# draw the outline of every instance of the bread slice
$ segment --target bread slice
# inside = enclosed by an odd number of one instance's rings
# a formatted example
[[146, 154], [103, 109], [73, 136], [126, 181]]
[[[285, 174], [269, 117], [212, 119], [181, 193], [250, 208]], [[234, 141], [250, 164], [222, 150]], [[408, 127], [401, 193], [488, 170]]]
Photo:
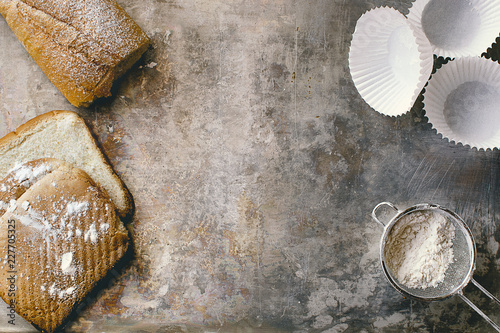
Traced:
[[74, 106], [88, 106], [97, 98], [110, 96], [113, 82], [134, 64], [148, 48], [150, 41], [146, 34], [114, 0], [74, 0], [70, 1], [52, 0], [0, 0], [0, 12], [5, 18], [8, 25], [34, 60], [50, 80]]
[[26, 189], [17, 193], [18, 197], [14, 200], [11, 192], [6, 196], [12, 198], [7, 210], [0, 218], [0, 257], [4, 258], [0, 263], [0, 296], [18, 314], [38, 328], [50, 333], [63, 325], [68, 317], [75, 308], [127, 251], [129, 238], [127, 231], [116, 214], [113, 203], [103, 190], [84, 172], [62, 161], [51, 159], [42, 159], [26, 163], [12, 171], [0, 184], [0, 193], [9, 192], [12, 186]]
[[83, 170], [96, 182], [104, 188], [113, 201], [121, 217], [125, 218], [133, 214], [133, 204], [132, 197], [122, 181], [115, 173], [97, 145], [89, 129], [82, 118], [77, 113], [70, 111], [52, 111], [36, 117], [30, 120], [12, 132], [0, 139], [0, 179], [6, 176], [9, 171], [16, 165], [41, 158], [56, 158], [67, 162], [74, 166]]

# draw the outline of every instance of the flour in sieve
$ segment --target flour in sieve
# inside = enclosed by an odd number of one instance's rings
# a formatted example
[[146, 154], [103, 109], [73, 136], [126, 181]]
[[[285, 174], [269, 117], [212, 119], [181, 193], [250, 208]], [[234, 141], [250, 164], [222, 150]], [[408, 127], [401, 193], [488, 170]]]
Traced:
[[450, 221], [440, 214], [429, 211], [417, 211], [402, 217], [390, 232], [385, 249], [385, 256], [388, 265], [399, 282], [407, 287], [423, 289], [436, 286], [444, 280], [446, 271], [454, 259], [453, 248], [453, 240], [455, 232], [455, 227]]

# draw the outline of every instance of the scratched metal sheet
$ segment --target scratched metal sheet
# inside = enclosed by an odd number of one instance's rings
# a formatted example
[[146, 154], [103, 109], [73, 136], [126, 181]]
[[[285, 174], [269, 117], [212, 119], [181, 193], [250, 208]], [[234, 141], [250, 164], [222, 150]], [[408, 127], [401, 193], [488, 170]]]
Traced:
[[[421, 98], [407, 115], [392, 118], [378, 114], [361, 99], [352, 82], [348, 68], [348, 49], [356, 21], [366, 10], [383, 5], [393, 6], [406, 15], [411, 1], [353, 0], [228, 1], [212, 0], [118, 0], [154, 41], [152, 46], [136, 66], [115, 85], [114, 96], [85, 109], [74, 109], [44, 76], [11, 33], [4, 20], [0, 18], [0, 135], [4, 135], [33, 116], [55, 109], [75, 110], [86, 119], [107, 156], [135, 197], [136, 215], [127, 223], [133, 239], [134, 257], [118, 268], [81, 304], [66, 327], [67, 332], [244, 332], [414, 332], [488, 332], [490, 326], [456, 297], [437, 303], [420, 303], [401, 297], [385, 280], [379, 265], [378, 244], [382, 229], [370, 219], [371, 210], [380, 201], [391, 201], [402, 208], [421, 202], [439, 203], [459, 213], [472, 228], [478, 248], [476, 279], [494, 294], [500, 295], [499, 262], [499, 150], [479, 151], [444, 141], [426, 120]], [[467, 288], [467, 295], [499, 323], [500, 310], [476, 290]], [[0, 317], [0, 330], [23, 329], [20, 318], [15, 328], [7, 324], [7, 315]]]

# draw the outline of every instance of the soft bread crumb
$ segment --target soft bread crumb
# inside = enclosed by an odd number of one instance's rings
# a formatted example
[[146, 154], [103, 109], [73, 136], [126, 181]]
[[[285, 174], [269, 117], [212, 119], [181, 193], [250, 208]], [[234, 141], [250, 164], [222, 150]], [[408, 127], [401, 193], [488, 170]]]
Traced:
[[[113, 201], [119, 212], [121, 217], [131, 216], [133, 209], [132, 197], [121, 180], [114, 172], [98, 147], [90, 131], [84, 121], [75, 112], [67, 111], [52, 111], [32, 119], [20, 127], [14, 132], [10, 133], [0, 140], [0, 178], [6, 177], [10, 170], [21, 164], [44, 157], [54, 158], [65, 161], [75, 167], [82, 169], [96, 182], [104, 188]], [[30, 172], [19, 172], [18, 177], [29, 177], [24, 179], [29, 181], [30, 174], [33, 179], [47, 171], [41, 168]], [[53, 182], [52, 187], [57, 186], [57, 182]], [[8, 183], [0, 186], [7, 187]]]

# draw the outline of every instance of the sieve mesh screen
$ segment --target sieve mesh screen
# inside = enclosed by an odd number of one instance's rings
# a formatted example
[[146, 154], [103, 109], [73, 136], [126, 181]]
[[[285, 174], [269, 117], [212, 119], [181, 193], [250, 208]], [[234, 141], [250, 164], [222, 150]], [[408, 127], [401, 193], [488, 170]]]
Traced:
[[[390, 281], [397, 290], [409, 296], [423, 300], [436, 300], [446, 298], [453, 295], [462, 289], [471, 279], [475, 263], [475, 247], [473, 239], [469, 229], [462, 219], [454, 213], [436, 205], [421, 204], [410, 208], [396, 216], [387, 226], [388, 230], [384, 235], [381, 246], [381, 257], [383, 268]], [[444, 280], [435, 287], [422, 288], [410, 288], [399, 281], [387, 262], [384, 251], [391, 231], [395, 226], [411, 214], [425, 211], [443, 216], [454, 225], [455, 229], [452, 248], [454, 257], [453, 261], [446, 270]]]

